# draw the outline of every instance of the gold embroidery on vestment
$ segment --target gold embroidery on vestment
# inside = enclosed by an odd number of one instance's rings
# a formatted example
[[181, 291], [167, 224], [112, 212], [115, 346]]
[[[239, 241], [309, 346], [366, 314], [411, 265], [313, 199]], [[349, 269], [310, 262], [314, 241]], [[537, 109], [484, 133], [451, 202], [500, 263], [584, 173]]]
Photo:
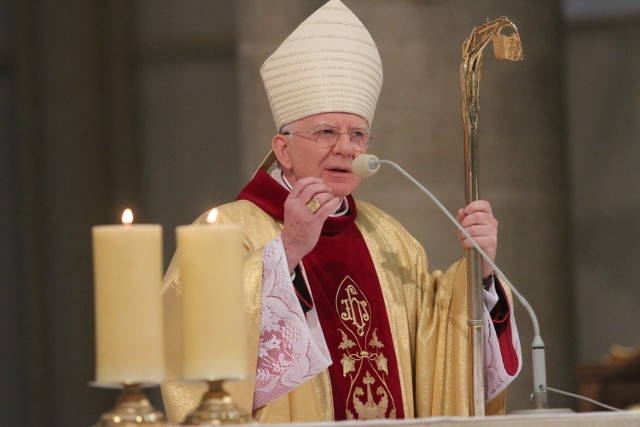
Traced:
[[336, 296], [336, 310], [344, 327], [338, 329], [341, 335], [341, 341], [338, 347], [342, 352], [341, 362], [343, 375], [351, 379], [346, 404], [346, 418], [363, 420], [368, 419], [396, 418], [396, 410], [395, 403], [385, 379], [388, 374], [388, 359], [384, 353], [385, 344], [378, 338], [377, 327], [370, 331], [372, 318], [371, 307], [366, 297], [354, 281], [348, 275], [339, 286]]
[[369, 320], [369, 308], [367, 300], [359, 300], [358, 298], [361, 294], [355, 285], [355, 283], [348, 285], [344, 288], [345, 297], [340, 302], [343, 308], [343, 312], [338, 308], [342, 322], [351, 321], [352, 325], [356, 327], [359, 336], [364, 336], [364, 328]]

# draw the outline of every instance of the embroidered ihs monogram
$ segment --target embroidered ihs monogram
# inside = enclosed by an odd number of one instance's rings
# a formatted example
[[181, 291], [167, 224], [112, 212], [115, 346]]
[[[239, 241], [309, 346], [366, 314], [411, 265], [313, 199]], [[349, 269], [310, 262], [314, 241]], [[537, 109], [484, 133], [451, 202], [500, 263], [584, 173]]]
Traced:
[[367, 419], [396, 418], [396, 406], [392, 395], [386, 382], [386, 377], [388, 373], [388, 360], [384, 352], [385, 344], [378, 339], [377, 328], [370, 329], [375, 320], [368, 300], [354, 281], [348, 275], [339, 286], [336, 296], [336, 309], [344, 328], [338, 329], [342, 337], [339, 347], [342, 352], [341, 361], [343, 376], [349, 378], [350, 382], [349, 392], [345, 403], [347, 419]]

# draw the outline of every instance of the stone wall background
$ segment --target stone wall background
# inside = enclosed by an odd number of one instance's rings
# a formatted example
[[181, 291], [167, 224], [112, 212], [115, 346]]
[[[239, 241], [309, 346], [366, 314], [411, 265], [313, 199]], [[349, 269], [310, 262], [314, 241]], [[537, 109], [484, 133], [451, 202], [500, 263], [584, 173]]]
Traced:
[[[0, 339], [5, 344], [0, 351], [0, 417], [9, 425], [89, 425], [114, 404], [116, 392], [88, 387], [94, 375], [91, 225], [118, 222], [123, 207], [133, 207], [139, 221], [163, 224], [166, 263], [175, 249], [173, 227], [190, 222], [202, 211], [233, 198], [266, 153], [274, 129], [257, 68], [296, 25], [324, 2], [317, 0], [140, 0], [136, 2], [71, 1], [63, 7], [53, 0], [4, 0], [0, 4]], [[526, 60], [516, 63], [496, 61], [487, 48], [482, 68], [480, 129], [481, 197], [491, 200], [500, 223], [499, 265], [535, 308], [547, 348], [548, 385], [575, 392], [573, 369], [577, 364], [601, 360], [613, 344], [638, 345], [640, 229], [635, 223], [640, 201], [634, 185], [639, 181], [637, 130], [640, 11], [632, 1], [487, 1], [344, 0], [370, 30], [381, 53], [386, 77], [373, 128], [379, 137], [371, 152], [399, 163], [438, 196], [451, 212], [464, 203], [459, 74], [461, 44], [474, 26], [504, 14], [519, 26]], [[376, 203], [402, 221], [427, 249], [431, 269], [443, 269], [462, 256], [452, 226], [416, 188], [386, 167], [362, 185], [356, 196]], [[525, 357], [525, 369], [510, 391], [509, 410], [529, 409], [531, 325], [521, 305], [515, 306]], [[550, 394], [551, 407], [577, 407], [573, 401]]]

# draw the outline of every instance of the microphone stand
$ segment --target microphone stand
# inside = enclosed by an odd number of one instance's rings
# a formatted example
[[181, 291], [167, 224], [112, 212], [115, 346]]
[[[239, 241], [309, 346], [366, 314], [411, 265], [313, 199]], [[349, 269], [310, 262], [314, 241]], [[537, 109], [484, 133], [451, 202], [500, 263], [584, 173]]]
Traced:
[[532, 399], [534, 406], [534, 410], [527, 410], [513, 411], [517, 413], [573, 412], [569, 409], [564, 408], [558, 409], [548, 409], [547, 400], [546, 366], [545, 359], [545, 346], [540, 334], [539, 322], [535, 313], [529, 302], [525, 298], [510, 281], [507, 277], [488, 255], [458, 222], [446, 208], [431, 192], [412, 176], [394, 162], [389, 160], [381, 160], [370, 154], [364, 154], [357, 157], [353, 162], [353, 172], [362, 177], [370, 177], [379, 170], [381, 164], [388, 164], [398, 171], [430, 198], [447, 217], [451, 222], [472, 244], [480, 256], [490, 264], [494, 271], [508, 287], [528, 313], [532, 322], [534, 334], [532, 345], [532, 366], [534, 389], [532, 395]]

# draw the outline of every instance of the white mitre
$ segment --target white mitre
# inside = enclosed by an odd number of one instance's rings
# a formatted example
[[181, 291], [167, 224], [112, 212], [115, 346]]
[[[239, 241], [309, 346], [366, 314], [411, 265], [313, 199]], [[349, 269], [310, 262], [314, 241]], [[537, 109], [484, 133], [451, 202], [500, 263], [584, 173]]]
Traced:
[[277, 130], [281, 130], [284, 125], [305, 117], [326, 112], [344, 112], [356, 114], [366, 119], [371, 125], [383, 80], [382, 65], [376, 45], [368, 31], [359, 19], [340, 0], [330, 0], [298, 26], [265, 62], [260, 70]]

